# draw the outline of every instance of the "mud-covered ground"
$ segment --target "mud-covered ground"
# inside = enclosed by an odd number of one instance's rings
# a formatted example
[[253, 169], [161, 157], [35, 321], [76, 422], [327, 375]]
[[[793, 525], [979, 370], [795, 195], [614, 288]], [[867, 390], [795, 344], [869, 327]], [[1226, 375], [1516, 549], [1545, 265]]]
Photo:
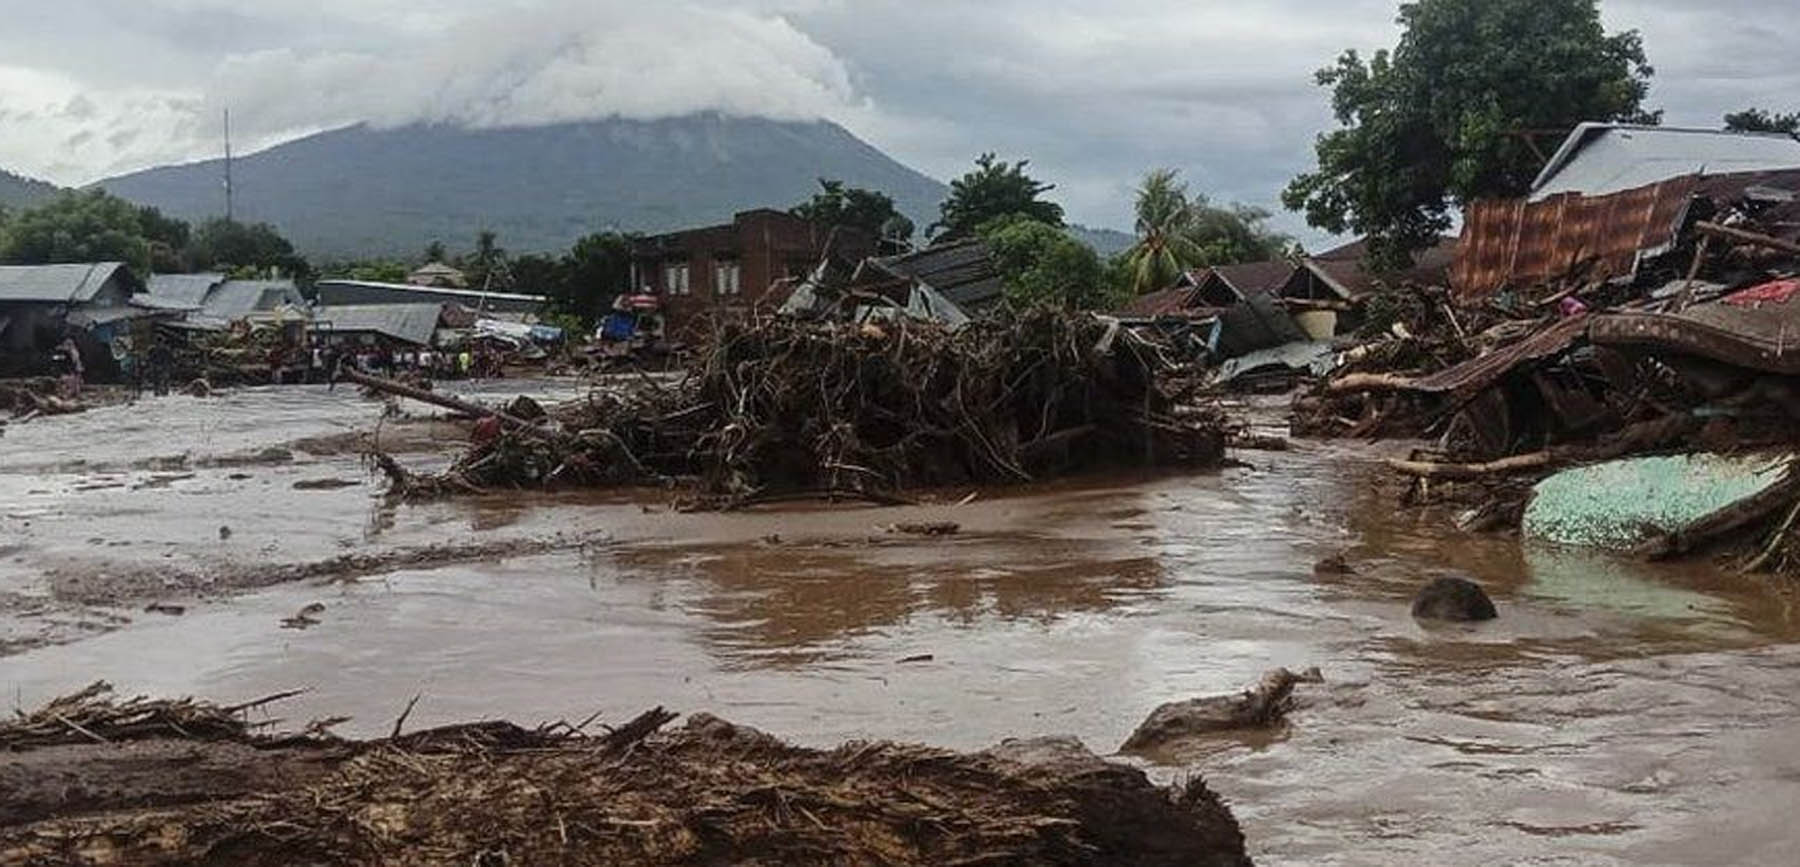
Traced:
[[[245, 390], [210, 399], [170, 398], [15, 426], [0, 441], [0, 690], [23, 707], [104, 677], [125, 691], [242, 700], [302, 685], [312, 691], [281, 706], [290, 721], [350, 713], [345, 734], [380, 737], [415, 694], [410, 726], [502, 717], [524, 721], [616, 716], [656, 705], [714, 713], [818, 747], [877, 737], [977, 750], [1008, 737], [1068, 734], [1107, 754], [1159, 703], [1241, 688], [1270, 666], [1321, 667], [1327, 685], [1304, 688], [1289, 727], [1265, 736], [1217, 738], [1149, 766], [1168, 781], [1194, 768], [1233, 805], [1259, 864], [1790, 864], [1787, 805], [1800, 795], [1800, 630], [1786, 593], [1700, 565], [1653, 567], [1445, 532], [1445, 516], [1398, 512], [1368, 446], [1301, 443], [1288, 452], [1241, 452], [1248, 465], [1211, 476], [1082, 479], [1004, 492], [940, 491], [940, 504], [900, 509], [796, 507], [725, 515], [673, 514], [659, 491], [549, 497], [521, 494], [402, 506], [384, 505], [352, 446], [382, 410], [352, 393], [305, 388]], [[1424, 628], [1407, 615], [1407, 597], [1420, 582], [1447, 571], [1480, 579], [1499, 602], [1501, 619], [1479, 627]], [[454, 424], [388, 420], [381, 444], [421, 467], [443, 458]], [[959, 534], [929, 539], [886, 531], [896, 522], [956, 521]], [[1340, 552], [1355, 574], [1314, 574], [1315, 561]], [[552, 397], [571, 385], [485, 385], [497, 397], [522, 387]]]

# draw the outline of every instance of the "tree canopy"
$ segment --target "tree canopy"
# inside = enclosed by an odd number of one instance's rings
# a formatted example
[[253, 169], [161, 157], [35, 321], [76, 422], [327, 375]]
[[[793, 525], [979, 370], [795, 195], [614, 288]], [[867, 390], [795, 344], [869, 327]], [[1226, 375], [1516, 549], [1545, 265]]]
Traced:
[[189, 229], [186, 223], [163, 216], [157, 209], [136, 205], [99, 190], [65, 192], [42, 204], [11, 215], [0, 235], [0, 260], [8, 264], [39, 264], [122, 260], [146, 275], [157, 264], [165, 270], [181, 270], [180, 253], [188, 242]]
[[1191, 194], [1176, 170], [1166, 168], [1149, 171], [1137, 192], [1135, 228], [1139, 239], [1125, 254], [1130, 290], [1139, 294], [1167, 288], [1185, 271], [1193, 267], [1268, 260], [1280, 256], [1289, 239], [1265, 227], [1269, 212], [1246, 205], [1213, 206], [1204, 194]]
[[310, 270], [305, 260], [296, 254], [291, 243], [268, 223], [244, 223], [217, 217], [202, 224], [194, 235], [188, 257], [191, 268], [203, 271], [230, 271], [239, 270], [263, 272], [272, 271], [298, 278], [307, 276]]
[[902, 245], [909, 244], [915, 229], [914, 223], [898, 211], [892, 198], [885, 193], [847, 186], [841, 181], [820, 178], [821, 191], [809, 200], [791, 209], [792, 214], [819, 225], [829, 227], [845, 226], [865, 233], [871, 237]]
[[1075, 309], [1111, 309], [1119, 300], [1105, 266], [1091, 247], [1071, 237], [1061, 228], [1020, 215], [1014, 214], [995, 219], [980, 227], [977, 234], [986, 243], [1005, 284], [1005, 296], [1011, 302], [1019, 306], [1050, 305]]
[[1800, 133], [1800, 112], [1792, 113], [1775, 113], [1756, 108], [1750, 108], [1745, 110], [1728, 114], [1724, 118], [1725, 128], [1730, 131], [1749, 132], [1776, 132], [1792, 134]]
[[1055, 228], [1063, 227], [1063, 210], [1059, 204], [1042, 200], [1040, 196], [1054, 189], [1053, 185], [1038, 181], [1024, 173], [1029, 161], [1023, 160], [1013, 163], [997, 161], [994, 153], [984, 153], [977, 159], [975, 169], [952, 182], [950, 194], [940, 207], [940, 218], [928, 230], [933, 240], [957, 240], [975, 236], [981, 227], [998, 218], [1019, 215]]
[[1661, 116], [1644, 111], [1651, 70], [1638, 32], [1606, 33], [1595, 0], [1420, 0], [1401, 5], [1398, 22], [1404, 30], [1396, 49], [1379, 51], [1366, 60], [1352, 49], [1316, 75], [1319, 84], [1333, 89], [1332, 105], [1341, 128], [1321, 135], [1316, 143], [1317, 169], [1296, 178], [1282, 195], [1287, 208], [1304, 211], [1310, 225], [1336, 233], [1352, 231], [1369, 235], [1371, 256], [1379, 266], [1402, 266], [1451, 226], [1450, 208], [1482, 197], [1523, 195], [1544, 162], [1533, 136], [1563, 134], [1582, 121], [1657, 122]]

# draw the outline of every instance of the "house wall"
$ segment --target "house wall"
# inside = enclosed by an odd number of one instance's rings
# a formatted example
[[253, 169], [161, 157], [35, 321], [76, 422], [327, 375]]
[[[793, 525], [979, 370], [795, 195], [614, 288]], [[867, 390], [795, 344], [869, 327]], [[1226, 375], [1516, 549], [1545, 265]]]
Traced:
[[[659, 296], [668, 331], [674, 335], [687, 331], [707, 314], [741, 312], [762, 301], [774, 283], [782, 278], [808, 273], [823, 255], [830, 230], [780, 211], [758, 210], [737, 214], [732, 223], [643, 238], [637, 243], [633, 255], [635, 289]], [[856, 233], [841, 232], [834, 252], [846, 261], [859, 261], [875, 252], [875, 240]], [[738, 292], [724, 294], [715, 282], [717, 264], [730, 261], [738, 265]], [[667, 265], [687, 264], [688, 274], [687, 292], [678, 294], [669, 291]]]

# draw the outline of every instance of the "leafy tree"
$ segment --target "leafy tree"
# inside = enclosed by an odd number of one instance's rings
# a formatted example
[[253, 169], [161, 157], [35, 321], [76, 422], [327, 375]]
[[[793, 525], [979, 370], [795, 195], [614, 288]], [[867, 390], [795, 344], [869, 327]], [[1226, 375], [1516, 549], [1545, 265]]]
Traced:
[[1100, 259], [1091, 247], [1069, 236], [1059, 227], [1016, 214], [992, 220], [978, 229], [978, 236], [985, 241], [1004, 280], [1007, 300], [1019, 306], [1051, 305], [1073, 309], [1111, 309], [1119, 299]]
[[1135, 295], [1170, 287], [1182, 273], [1196, 266], [1270, 260], [1280, 256], [1289, 239], [1266, 228], [1268, 211], [1240, 204], [1217, 208], [1203, 194], [1190, 195], [1174, 169], [1156, 169], [1147, 174], [1138, 191], [1136, 227], [1139, 239], [1124, 255], [1130, 273], [1127, 284]]
[[1771, 113], [1758, 108], [1752, 108], [1725, 115], [1724, 120], [1726, 130], [1745, 132], [1777, 132], [1791, 134], [1800, 133], [1800, 112], [1792, 113]]
[[1451, 226], [1450, 207], [1484, 197], [1523, 195], [1543, 163], [1530, 134], [1566, 130], [1583, 121], [1659, 122], [1660, 116], [1643, 110], [1651, 70], [1638, 32], [1605, 33], [1595, 0], [1419, 0], [1401, 5], [1398, 20], [1405, 31], [1394, 51], [1381, 50], [1366, 61], [1352, 49], [1317, 74], [1318, 84], [1333, 88], [1333, 109], [1342, 128], [1321, 135], [1316, 143], [1318, 169], [1295, 178], [1282, 197], [1287, 208], [1304, 211], [1311, 225], [1336, 233], [1368, 233], [1371, 256], [1377, 266], [1402, 266]]
[[496, 290], [510, 288], [512, 284], [506, 251], [497, 245], [497, 233], [491, 230], [483, 229], [478, 233], [476, 249], [470, 256], [463, 258], [461, 267], [467, 274], [471, 288]]
[[391, 283], [404, 283], [413, 269], [406, 263], [394, 260], [370, 259], [331, 263], [320, 269], [321, 279], [342, 279]]
[[577, 240], [559, 264], [561, 282], [558, 290], [552, 293], [560, 310], [577, 315], [590, 323], [605, 315], [619, 294], [630, 291], [632, 236], [614, 232], [589, 235]]
[[1130, 288], [1135, 295], [1169, 287], [1188, 269], [1203, 261], [1200, 249], [1193, 240], [1194, 212], [1188, 196], [1186, 184], [1178, 181], [1178, 171], [1171, 169], [1156, 169], [1147, 174], [1137, 192], [1135, 228], [1139, 239], [1126, 253], [1130, 269]]
[[310, 277], [311, 269], [304, 259], [295, 253], [293, 245], [268, 223], [250, 224], [224, 218], [215, 218], [202, 224], [194, 236], [189, 252], [189, 257], [194, 267], [200, 270], [267, 272], [274, 271], [300, 280]]
[[981, 227], [998, 218], [1017, 215], [1057, 228], [1063, 227], [1063, 211], [1060, 205], [1040, 199], [1041, 195], [1054, 189], [1053, 185], [1043, 183], [1025, 174], [1029, 161], [1021, 160], [1015, 163], [998, 162], [994, 153], [984, 153], [976, 161], [976, 169], [953, 181], [949, 197], [940, 205], [940, 219], [929, 228], [929, 235], [935, 240], [958, 240], [974, 236]]
[[819, 225], [829, 227], [844, 226], [858, 230], [874, 238], [899, 245], [909, 244], [915, 228], [911, 220], [899, 213], [891, 197], [881, 192], [847, 186], [841, 181], [820, 178], [819, 182], [822, 189], [808, 201], [791, 209], [792, 214]]
[[159, 244], [186, 232], [186, 224], [168, 220], [154, 209], [141, 207], [99, 190], [65, 192], [43, 204], [17, 213], [8, 222], [0, 242], [0, 261], [9, 264], [37, 264], [104, 261], [125, 261], [141, 273], [149, 273], [153, 263], [152, 236]]
[[444, 244], [440, 241], [434, 239], [426, 245], [424, 252], [424, 257], [425, 263], [444, 262], [447, 255]]

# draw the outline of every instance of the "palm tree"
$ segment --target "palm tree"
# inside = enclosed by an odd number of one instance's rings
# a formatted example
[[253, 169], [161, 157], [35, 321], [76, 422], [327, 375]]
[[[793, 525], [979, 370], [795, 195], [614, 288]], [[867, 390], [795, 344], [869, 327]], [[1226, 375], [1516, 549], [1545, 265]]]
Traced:
[[1170, 287], [1188, 268], [1203, 261], [1202, 251], [1192, 238], [1195, 220], [1195, 211], [1189, 199], [1186, 184], [1179, 181], [1177, 169], [1154, 169], [1147, 174], [1137, 192], [1136, 225], [1138, 240], [1127, 253], [1133, 293], [1141, 294]]

